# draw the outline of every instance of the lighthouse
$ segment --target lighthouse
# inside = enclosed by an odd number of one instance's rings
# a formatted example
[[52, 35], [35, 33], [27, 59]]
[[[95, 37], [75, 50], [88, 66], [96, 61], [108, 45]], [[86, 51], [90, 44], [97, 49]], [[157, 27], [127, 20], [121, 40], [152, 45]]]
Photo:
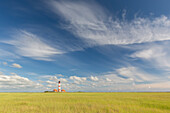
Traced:
[[[61, 91], [61, 83], [62, 82], [58, 81], [58, 90], [56, 89], [55, 88], [52, 92], [66, 92], [63, 88]], [[46, 92], [50, 92], [52, 91], [44, 91]]]
[[61, 92], [61, 85], [59, 80], [58, 85], [58, 92]]

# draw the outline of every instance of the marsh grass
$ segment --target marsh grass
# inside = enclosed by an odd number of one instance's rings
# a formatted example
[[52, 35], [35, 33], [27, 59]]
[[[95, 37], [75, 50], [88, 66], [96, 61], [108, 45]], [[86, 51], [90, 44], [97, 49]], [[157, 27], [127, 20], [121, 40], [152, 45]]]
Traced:
[[113, 112], [122, 113], [170, 113], [170, 93], [0, 93], [0, 113], [115, 113]]

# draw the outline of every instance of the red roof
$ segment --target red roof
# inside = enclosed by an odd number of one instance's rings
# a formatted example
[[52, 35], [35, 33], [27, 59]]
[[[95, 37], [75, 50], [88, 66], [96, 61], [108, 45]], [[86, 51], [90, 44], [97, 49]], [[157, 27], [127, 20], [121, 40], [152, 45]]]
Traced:
[[63, 89], [60, 91], [65, 92], [67, 92]]
[[55, 92], [58, 92], [58, 90], [56, 89], [52, 90]]

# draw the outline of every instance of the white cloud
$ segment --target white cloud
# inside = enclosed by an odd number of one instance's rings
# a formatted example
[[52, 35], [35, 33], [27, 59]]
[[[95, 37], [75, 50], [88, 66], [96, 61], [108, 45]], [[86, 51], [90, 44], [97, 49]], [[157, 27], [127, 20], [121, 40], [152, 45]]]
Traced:
[[[115, 72], [110, 72], [103, 75], [99, 76], [101, 80], [103, 80], [105, 82], [112, 82], [114, 84], [125, 84], [133, 82], [132, 81], [132, 80], [125, 78], [123, 78], [117, 75], [118, 74], [114, 71]], [[110, 83], [109, 84], [110, 86]]]
[[9, 64], [6, 62], [1, 63], [6, 66], [7, 65]]
[[7, 76], [9, 75], [0, 74], [0, 89], [3, 90], [12, 90], [12, 91], [16, 90], [20, 90], [27, 91], [25, 90], [29, 89], [29, 92], [31, 88], [32, 90], [37, 88], [42, 87], [42, 85], [38, 83], [32, 81], [25, 77], [22, 77], [14, 73], [11, 74], [13, 75]]
[[19, 76], [15, 73], [9, 73], [14, 76]]
[[154, 58], [162, 57], [166, 55], [166, 54], [163, 50], [163, 48], [158, 45], [157, 46], [153, 46], [148, 48], [149, 49], [143, 49], [145, 50], [138, 51], [131, 55], [131, 57], [137, 58], [135, 57], [139, 58], [146, 59], [148, 60]]
[[80, 81], [74, 81], [75, 84], [80, 84]]
[[135, 67], [125, 67], [115, 70], [118, 72], [116, 73], [124, 77], [129, 79], [130, 80], [138, 82], [139, 82], [154, 81], [158, 79], [156, 76], [154, 76], [142, 71]]
[[[121, 44], [129, 44], [140, 43], [157, 41], [170, 40], [170, 18], [163, 16], [151, 19], [147, 18], [143, 18], [137, 17], [133, 20], [129, 21], [116, 19], [111, 19], [113, 18], [109, 16], [110, 14], [103, 8], [97, 4], [95, 3], [88, 3], [81, 1], [52, 1], [50, 7], [55, 13], [63, 18], [68, 22], [68, 26], [66, 27], [65, 28], [76, 36], [85, 39], [91, 45], [98, 44], [96, 45], [114, 44], [116, 45]], [[124, 19], [125, 17], [125, 13], [123, 17]]]
[[[46, 78], [50, 78], [48, 79], [56, 82], [60, 81], [63, 82], [68, 82], [66, 78], [57, 78], [56, 76], [50, 76]], [[62, 74], [56, 74], [60, 76], [58, 77], [61, 77]], [[62, 77], [63, 77], [63, 76], [62, 75]]]
[[50, 80], [46, 81], [46, 83], [51, 84], [56, 84], [58, 82], [48, 81]]
[[51, 57], [56, 54], [62, 54], [63, 52], [54, 48], [48, 44], [46, 40], [44, 40], [41, 38], [31, 33], [26, 31], [21, 30], [17, 32], [16, 35], [12, 36], [14, 37], [14, 40], [2, 41], [0, 42], [6, 43], [12, 45], [16, 48], [16, 53], [20, 55], [21, 56], [29, 57], [35, 59], [40, 60], [44, 60], [49, 61], [53, 59]]
[[55, 76], [50, 76], [48, 77], [50, 80], [57, 81], [58, 81], [58, 78]]
[[45, 83], [52, 84], [53, 84], [57, 85], [59, 80], [60, 82], [61, 80], [62, 85], [65, 85], [68, 81], [69, 78], [59, 78], [56, 76], [47, 75], [45, 76], [40, 77], [40, 79], [44, 79], [42, 80], [42, 84], [44, 80], [48, 80], [46, 81], [45, 82]]
[[139, 51], [131, 55], [131, 57], [135, 57], [133, 58], [137, 57], [139, 58], [150, 59], [152, 56], [153, 58], [154, 53], [153, 50], [149, 49], [147, 50]]
[[85, 77], [80, 77], [74, 76], [70, 76], [69, 79], [78, 81], [82, 82], [86, 81], [87, 78]]
[[[160, 89], [165, 90], [165, 89], [170, 89], [170, 81], [167, 81], [163, 82], [154, 83], [146, 84], [139, 84], [134, 86], [138, 89], [146, 89], [150, 88], [160, 90]], [[169, 90], [167, 90], [167, 91], [168, 91]]]
[[[19, 56], [11, 52], [7, 51], [4, 49], [0, 49], [0, 58], [5, 58], [7, 60], [11, 59], [9, 60], [13, 59], [16, 59], [21, 58]], [[0, 41], [0, 43], [1, 43], [1, 42]], [[3, 54], [2, 55], [2, 53], [3, 53]]]
[[170, 57], [169, 59], [170, 51], [169, 53], [170, 49], [166, 47], [170, 46], [169, 45], [169, 43], [165, 43], [167, 44], [153, 44], [149, 46], [142, 48], [144, 49], [138, 50], [130, 56], [133, 58], [139, 58], [148, 62], [152, 64], [154, 68], [155, 67], [156, 67], [160, 69], [160, 68], [164, 70], [170, 71], [169, 69], [170, 65]]
[[106, 78], [106, 81], [111, 82], [112, 80], [108, 78]]
[[[157, 89], [158, 89], [157, 91], [166, 90], [170, 88], [169, 86], [162, 86], [165, 85], [169, 85], [169, 79], [165, 76], [159, 76], [153, 75], [143, 71], [138, 68], [131, 66], [129, 67], [124, 67], [117, 69], [116, 70], [116, 71], [105, 73], [107, 74], [102, 74], [96, 77], [100, 80], [96, 81], [88, 81], [85, 83], [82, 84], [86, 86], [87, 87], [83, 87], [88, 90], [88, 86], [89, 88], [89, 90], [102, 91], [147, 91], [154, 91]], [[104, 90], [101, 90], [102, 89]]]
[[19, 64], [14, 63], [10, 66], [12, 67], [17, 68], [21, 68], [23, 67]]
[[63, 82], [67, 82], [68, 81], [64, 78], [59, 78], [59, 81]]
[[31, 75], [35, 76], [39, 74], [32, 72], [28, 72], [27, 75]]
[[55, 87], [52, 85], [46, 85], [46, 86], [52, 88], [50, 87]]
[[56, 76], [60, 77], [64, 77], [64, 75], [60, 74], [56, 74]]
[[[49, 83], [45, 86], [52, 88], [53, 88], [57, 87], [58, 83], [57, 83], [60, 79], [61, 81], [61, 87], [67, 91], [147, 91], [155, 91], [155, 89], [164, 90], [166, 90], [170, 88], [168, 87], [161, 87], [164, 85], [168, 85], [169, 78], [165, 76], [158, 76], [150, 74], [147, 73], [136, 67], [130, 66], [128, 67], [124, 67], [117, 69], [114, 71], [103, 74], [98, 74], [98, 76], [90, 76], [86, 77], [70, 76], [71, 77], [66, 76], [65, 78], [58, 78], [55, 76], [46, 76], [47, 79], [49, 79], [45, 82], [41, 82], [44, 83]], [[163, 84], [161, 83], [165, 82], [165, 84]]]
[[91, 75], [90, 80], [94, 81], [98, 81], [99, 80], [98, 77], [94, 76], [92, 76]]

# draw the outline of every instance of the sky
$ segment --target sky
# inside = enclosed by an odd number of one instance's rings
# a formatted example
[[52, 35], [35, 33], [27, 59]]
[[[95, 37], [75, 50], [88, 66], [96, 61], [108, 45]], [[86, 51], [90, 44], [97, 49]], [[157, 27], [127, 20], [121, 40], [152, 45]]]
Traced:
[[1, 0], [0, 7], [0, 92], [37, 92], [50, 91], [58, 87], [58, 81], [61, 81], [61, 87], [69, 92], [79, 91], [92, 92], [122, 92], [130, 91], [134, 92], [143, 91], [170, 91], [170, 15], [169, 0], [85, 0]]

